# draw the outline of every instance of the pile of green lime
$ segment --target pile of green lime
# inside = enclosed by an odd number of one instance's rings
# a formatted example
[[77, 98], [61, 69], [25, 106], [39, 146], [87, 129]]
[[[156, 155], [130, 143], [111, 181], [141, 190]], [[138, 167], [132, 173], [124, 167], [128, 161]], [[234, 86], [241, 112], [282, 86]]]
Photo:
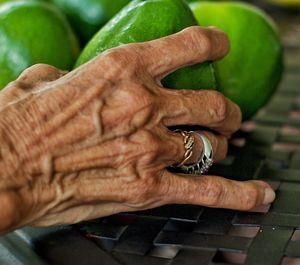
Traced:
[[[231, 2], [198, 1], [191, 3], [190, 7], [199, 25], [206, 26], [217, 26], [228, 34], [231, 44], [231, 51], [224, 59], [213, 64], [207, 63], [185, 68], [175, 72], [162, 81], [164, 85], [171, 88], [210, 89], [216, 88], [239, 105], [242, 111], [244, 120], [250, 118], [261, 107], [266, 103], [275, 90], [281, 77], [282, 69], [282, 48], [276, 27], [272, 20], [262, 11], [255, 7], [248, 4]], [[87, 45], [77, 60], [77, 66], [91, 59], [105, 50], [125, 43], [145, 41], [174, 33], [194, 23], [190, 10], [181, 0], [155, 0], [149, 1], [135, 0], [126, 7], [97, 33]]]
[[215, 25], [227, 33], [229, 37], [231, 45], [231, 49], [228, 55], [222, 60], [214, 64], [219, 91], [239, 105], [242, 111], [244, 120], [250, 118], [261, 107], [267, 102], [274, 92], [277, 87], [282, 75], [283, 69], [282, 47], [280, 41], [278, 31], [273, 21], [261, 10], [248, 4], [240, 3], [218, 3], [198, 2], [190, 5], [199, 24], [206, 26]]
[[[134, 0], [120, 12], [99, 31], [90, 41], [84, 49], [76, 63], [76, 67], [88, 61], [97, 55], [108, 49], [127, 43], [148, 41], [172, 34], [181, 30], [187, 27], [197, 25], [196, 21], [191, 10], [185, 2], [181, 0], [149, 0], [151, 1]], [[212, 89], [216, 87], [216, 82], [213, 69], [211, 63], [203, 63], [205, 64], [191, 66], [176, 72], [163, 81], [164, 85], [171, 88]]]
[[15, 80], [23, 70], [34, 64], [40, 63], [44, 63], [52, 65], [61, 69], [67, 70], [71, 69], [80, 51], [77, 38], [65, 17], [51, 5], [45, 3], [41, 3], [33, 1], [10, 1], [0, 5], [0, 88], [4, 87], [11, 81]]
[[[7, 3], [0, 4], [0, 88], [5, 86], [9, 81], [13, 80], [27, 67], [36, 63], [47, 63], [63, 69], [70, 69], [74, 63], [76, 67], [88, 61], [106, 50], [126, 43], [148, 41], [172, 34], [192, 25], [211, 26], [217, 26], [228, 34], [231, 44], [230, 53], [223, 59], [217, 62], [208, 62], [179, 69], [161, 81], [165, 87], [178, 89], [182, 88], [199, 89], [216, 89], [234, 101], [241, 107], [244, 119], [248, 119], [255, 114], [257, 110], [265, 104], [274, 92], [279, 82], [283, 70], [282, 50], [278, 31], [274, 23], [266, 13], [251, 5], [239, 2], [188, 0], [71, 0], [47, 0], [3, 0]], [[82, 44], [88, 42], [79, 56], [78, 38]]]
[[80, 37], [82, 43], [84, 44], [109, 20], [123, 7], [132, 0], [76, 0], [78, 1], [70, 0], [47, 0], [54, 4], [67, 15], [74, 29]]

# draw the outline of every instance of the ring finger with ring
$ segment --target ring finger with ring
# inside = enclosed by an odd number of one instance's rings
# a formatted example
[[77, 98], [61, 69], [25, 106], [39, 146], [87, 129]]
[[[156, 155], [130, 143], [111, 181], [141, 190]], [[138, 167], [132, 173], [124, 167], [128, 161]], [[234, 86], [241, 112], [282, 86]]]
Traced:
[[226, 137], [219, 135], [206, 131], [198, 132], [200, 131], [187, 131], [177, 130], [173, 132], [177, 134], [181, 141], [182, 149], [181, 147], [182, 159], [175, 164], [172, 165], [172, 168], [177, 168], [183, 173], [190, 174], [201, 175], [207, 172], [212, 165], [214, 161], [219, 161], [225, 158], [227, 153], [227, 141]]

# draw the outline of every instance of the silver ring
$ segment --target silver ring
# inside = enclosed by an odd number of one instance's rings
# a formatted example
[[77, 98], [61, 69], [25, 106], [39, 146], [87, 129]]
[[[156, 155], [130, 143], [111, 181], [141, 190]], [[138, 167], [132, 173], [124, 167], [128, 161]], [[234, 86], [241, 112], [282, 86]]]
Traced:
[[203, 144], [203, 150], [202, 154], [200, 158], [195, 164], [187, 166], [181, 166], [180, 169], [186, 173], [191, 174], [201, 175], [207, 172], [209, 169], [213, 164], [213, 151], [211, 143], [207, 137], [201, 133], [195, 132], [200, 138]]

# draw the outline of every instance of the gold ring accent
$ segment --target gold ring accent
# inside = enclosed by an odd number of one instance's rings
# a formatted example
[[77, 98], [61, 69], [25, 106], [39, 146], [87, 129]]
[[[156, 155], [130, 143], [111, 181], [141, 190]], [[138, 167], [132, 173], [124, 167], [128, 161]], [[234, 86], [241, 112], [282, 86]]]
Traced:
[[195, 139], [193, 135], [191, 134], [194, 132], [190, 131], [191, 132], [179, 130], [175, 130], [175, 132], [179, 132], [183, 137], [183, 139], [185, 151], [183, 160], [179, 163], [173, 166], [176, 167], [182, 167], [188, 160], [193, 154], [193, 148], [195, 141]]

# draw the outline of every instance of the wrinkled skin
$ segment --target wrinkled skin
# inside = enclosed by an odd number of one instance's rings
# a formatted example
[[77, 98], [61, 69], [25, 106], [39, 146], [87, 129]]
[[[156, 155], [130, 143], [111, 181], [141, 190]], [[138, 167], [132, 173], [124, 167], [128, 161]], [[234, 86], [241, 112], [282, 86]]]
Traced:
[[[228, 138], [240, 127], [241, 113], [236, 105], [216, 91], [169, 90], [161, 87], [160, 80], [169, 73], [182, 66], [209, 60], [216, 60], [224, 57], [229, 48], [228, 40], [224, 33], [214, 28], [207, 29], [193, 27], [171, 36], [150, 42], [126, 45], [109, 51], [70, 73], [66, 73], [47, 65], [36, 65], [23, 72], [21, 76], [0, 93], [0, 140], [1, 144], [0, 203], [0, 232], [4, 233], [26, 225], [43, 226], [72, 223], [126, 211], [135, 211], [172, 203], [193, 204], [215, 207], [248, 210], [258, 205], [270, 203], [275, 196], [269, 185], [261, 181], [236, 182], [216, 176], [188, 176], [171, 173], [165, 168], [181, 161], [184, 155], [183, 139], [180, 134], [168, 130], [168, 126], [185, 125], [200, 125], [211, 130], [202, 132], [211, 140], [214, 151], [214, 160], [222, 160], [226, 155]], [[202, 153], [202, 142], [196, 137], [196, 144], [193, 155], [188, 162], [193, 164]]]

